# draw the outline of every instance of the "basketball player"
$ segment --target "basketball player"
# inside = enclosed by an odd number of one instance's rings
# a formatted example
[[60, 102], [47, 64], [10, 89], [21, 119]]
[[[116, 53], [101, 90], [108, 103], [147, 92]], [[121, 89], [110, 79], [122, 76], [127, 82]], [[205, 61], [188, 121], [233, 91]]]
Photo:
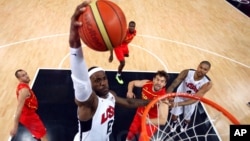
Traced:
[[118, 71], [116, 75], [116, 79], [119, 84], [123, 84], [124, 82], [121, 78], [121, 74], [123, 69], [125, 65], [125, 58], [123, 57], [129, 57], [129, 52], [128, 45], [133, 39], [136, 35], [136, 31], [135, 29], [136, 23], [134, 21], [130, 21], [128, 27], [126, 36], [124, 40], [120, 46], [115, 47], [112, 51], [111, 49], [110, 52], [109, 62], [112, 62], [113, 60], [113, 50], [114, 50], [115, 53], [117, 58], [119, 61]]
[[[198, 65], [197, 70], [190, 69], [186, 69], [182, 71], [168, 88], [167, 91], [169, 93], [173, 92], [176, 87], [177, 87], [176, 93], [189, 93], [196, 96], [203, 96], [211, 89], [212, 85], [212, 83], [210, 79], [206, 74], [207, 74], [211, 67], [211, 63], [207, 61], [203, 61]], [[175, 97], [173, 107], [170, 112], [171, 112], [172, 116], [171, 121], [171, 132], [175, 132], [177, 126], [178, 116], [184, 112], [184, 122], [182, 122], [181, 128], [181, 132], [185, 131], [187, 129], [189, 122], [190, 124], [190, 119], [193, 113], [198, 102], [197, 100], [187, 98], [179, 97]]]
[[46, 133], [46, 129], [43, 123], [36, 112], [38, 108], [38, 102], [36, 97], [34, 93], [29, 86], [30, 79], [26, 71], [20, 69], [15, 72], [15, 74], [16, 78], [20, 81], [17, 87], [16, 93], [18, 101], [16, 112], [14, 118], [14, 125], [9, 134], [13, 137], [17, 132], [19, 122], [25, 127], [29, 130], [32, 135], [37, 141], [41, 141], [42, 136], [43, 140], [47, 140]]
[[78, 27], [83, 23], [77, 21], [79, 16], [85, 10], [85, 6], [90, 3], [85, 1], [76, 8], [75, 12], [71, 18], [71, 23], [69, 39], [70, 51], [70, 61], [71, 75], [75, 92], [75, 102], [79, 108], [77, 110], [79, 122], [79, 131], [75, 136], [74, 141], [109, 141], [109, 135], [111, 134], [114, 121], [115, 103], [124, 106], [132, 108], [136, 108], [139, 106], [146, 106], [149, 102], [148, 100], [134, 99], [130, 99], [122, 98], [117, 96], [114, 91], [109, 90], [108, 80], [105, 72], [102, 68], [98, 67], [93, 67], [87, 70], [87, 66], [84, 60], [82, 47], [78, 31]]
[[[168, 76], [168, 74], [163, 70], [159, 71], [158, 70], [152, 80], [146, 80], [148, 79], [140, 80], [134, 80], [130, 82], [129, 81], [128, 88], [127, 97], [130, 98], [135, 98], [135, 94], [133, 93], [133, 89], [134, 87], [138, 87], [142, 88], [142, 99], [152, 100], [159, 96], [165, 95], [166, 91], [165, 87], [167, 82]], [[158, 110], [156, 105], [149, 111], [149, 118], [150, 118], [148, 123], [146, 126], [148, 132], [148, 136], [151, 137], [157, 129], [155, 125], [165, 125], [168, 115], [168, 101], [167, 99], [160, 103], [159, 104], [159, 108]], [[143, 114], [145, 107], [138, 107], [137, 110], [133, 120], [130, 126], [128, 134], [126, 138], [126, 141], [132, 141], [135, 137], [137, 134], [141, 132], [141, 118]], [[138, 140], [142, 140], [141, 138]]]

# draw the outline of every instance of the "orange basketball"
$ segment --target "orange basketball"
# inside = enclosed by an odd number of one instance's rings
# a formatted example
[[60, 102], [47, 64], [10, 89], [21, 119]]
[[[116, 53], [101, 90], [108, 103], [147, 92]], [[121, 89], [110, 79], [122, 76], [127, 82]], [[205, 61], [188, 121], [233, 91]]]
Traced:
[[80, 15], [79, 19], [83, 24], [79, 29], [79, 33], [82, 40], [87, 46], [97, 51], [107, 51], [121, 44], [126, 35], [127, 25], [125, 16], [121, 8], [114, 3], [110, 1], [106, 0], [98, 0], [93, 2], [92, 2], [86, 7], [86, 11], [84, 11], [82, 15]]

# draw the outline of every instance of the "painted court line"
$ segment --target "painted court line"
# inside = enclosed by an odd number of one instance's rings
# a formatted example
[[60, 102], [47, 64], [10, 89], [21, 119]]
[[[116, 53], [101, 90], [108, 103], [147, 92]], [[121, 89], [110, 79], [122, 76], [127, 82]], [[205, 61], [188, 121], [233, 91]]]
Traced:
[[[137, 35], [137, 36], [141, 37], [154, 39], [164, 41], [173, 43], [181, 45], [199, 50], [216, 56], [219, 57], [223, 58], [230, 61], [245, 67], [250, 68], [250, 66], [247, 65], [240, 62], [224, 56], [214, 52], [197, 47], [192, 45], [176, 41], [159, 37], [148, 35], [139, 35], [141, 34]], [[45, 36], [34, 38], [29, 39], [21, 41], [10, 43], [5, 45], [1, 45], [0, 48], [0, 49], [6, 47], [11, 47], [11, 46], [27, 42], [43, 39], [55, 37], [57, 37], [69, 35], [69, 33], [63, 33], [61, 34], [57, 34]], [[162, 63], [161, 59], [160, 59], [155, 55], [151, 52], [141, 47], [134, 45], [135, 46], [141, 49], [143, 49], [147, 52], [154, 56], [156, 56], [157, 60], [160, 60], [161, 64], [165, 64], [163, 63]], [[61, 62], [59, 66], [63, 65], [62, 64], [62, 62]], [[166, 67], [166, 65], [162, 65], [164, 66], [165, 69]], [[65, 56], [63, 59], [65, 60]]]
[[241, 65], [245, 67], [250, 68], [250, 66], [247, 65], [240, 62], [224, 56], [214, 52], [200, 48], [192, 45], [176, 41], [163, 38], [159, 37], [152, 36], [148, 35], [137, 35], [139, 36], [147, 38], [150, 38], [160, 40], [169, 42], [174, 43], [188, 47], [196, 49], [210, 54], [214, 55], [218, 57], [220, 57], [235, 63]]
[[34, 38], [29, 39], [20, 41], [7, 44], [3, 45], [0, 46], [0, 49], [5, 47], [9, 47], [15, 45], [28, 42], [39, 40], [48, 38], [57, 37], [68, 35], [70, 35], [68, 33], [65, 33], [61, 34], [57, 34], [45, 36]]

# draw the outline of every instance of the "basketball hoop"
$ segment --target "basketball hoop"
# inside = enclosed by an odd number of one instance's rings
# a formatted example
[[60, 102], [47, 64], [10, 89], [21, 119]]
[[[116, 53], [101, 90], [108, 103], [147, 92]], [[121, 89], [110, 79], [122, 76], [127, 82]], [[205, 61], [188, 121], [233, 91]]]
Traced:
[[[162, 127], [155, 125], [158, 129], [157, 133], [154, 134], [158, 134], [161, 136], [155, 137], [153, 140], [150, 136], [149, 138], [146, 128], [146, 122], [147, 124], [149, 120], [147, 116], [150, 109], [158, 102], [163, 99], [173, 97], [177, 97], [175, 96], [189, 98], [197, 100], [201, 102], [201, 104], [203, 103], [212, 107], [212, 109], [218, 112], [218, 113], [222, 113], [222, 115], [228, 119], [232, 124], [239, 125], [240, 123], [234, 116], [225, 109], [216, 103], [210, 100], [203, 97], [195, 96], [190, 94], [184, 93], [171, 93], [158, 97], [149, 103], [146, 107], [142, 116], [142, 123], [141, 139], [142, 137], [143, 141], [147, 141], [154, 140], [152, 141], [164, 140], [164, 141], [169, 139], [170, 138], [173, 140], [169, 135], [170, 134], [166, 133], [167, 126], [170, 126], [168, 122], [163, 128], [165, 129], [163, 130], [162, 131]], [[209, 120], [202, 121], [199, 125], [194, 125], [188, 130], [193, 130], [195, 135], [194, 136], [204, 137], [205, 138], [208, 136], [216, 136], [216, 134], [215, 133], [211, 133], [208, 131], [212, 130], [213, 126], [212, 128], [213, 125], [211, 124], [206, 134], [202, 135], [197, 134], [195, 130], [195, 126], [199, 126], [203, 124], [207, 126], [208, 123], [206, 122], [212, 122]], [[181, 132], [177, 134], [177, 133], [176, 132], [175, 137], [180, 137]], [[189, 137], [188, 133], [185, 133], [188, 139], [189, 138], [197, 138], [195, 137]], [[220, 120], [223, 118], [219, 117], [218, 120]], [[194, 116], [196, 116], [196, 113], [194, 113]]]

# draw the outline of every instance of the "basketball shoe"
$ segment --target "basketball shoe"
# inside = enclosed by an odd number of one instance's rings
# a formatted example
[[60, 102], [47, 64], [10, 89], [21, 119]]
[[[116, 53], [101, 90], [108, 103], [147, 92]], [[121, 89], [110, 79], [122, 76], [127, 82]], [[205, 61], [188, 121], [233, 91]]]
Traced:
[[178, 122], [177, 121], [176, 119], [174, 122], [173, 120], [170, 126], [170, 130], [171, 132], [175, 132], [177, 127]]
[[183, 132], [187, 130], [188, 124], [188, 123], [184, 121], [181, 125], [180, 131]]
[[122, 85], [123, 83], [124, 85], [124, 82], [121, 78], [121, 74], [116, 73], [118, 74], [116, 74], [116, 79], [118, 83]]

